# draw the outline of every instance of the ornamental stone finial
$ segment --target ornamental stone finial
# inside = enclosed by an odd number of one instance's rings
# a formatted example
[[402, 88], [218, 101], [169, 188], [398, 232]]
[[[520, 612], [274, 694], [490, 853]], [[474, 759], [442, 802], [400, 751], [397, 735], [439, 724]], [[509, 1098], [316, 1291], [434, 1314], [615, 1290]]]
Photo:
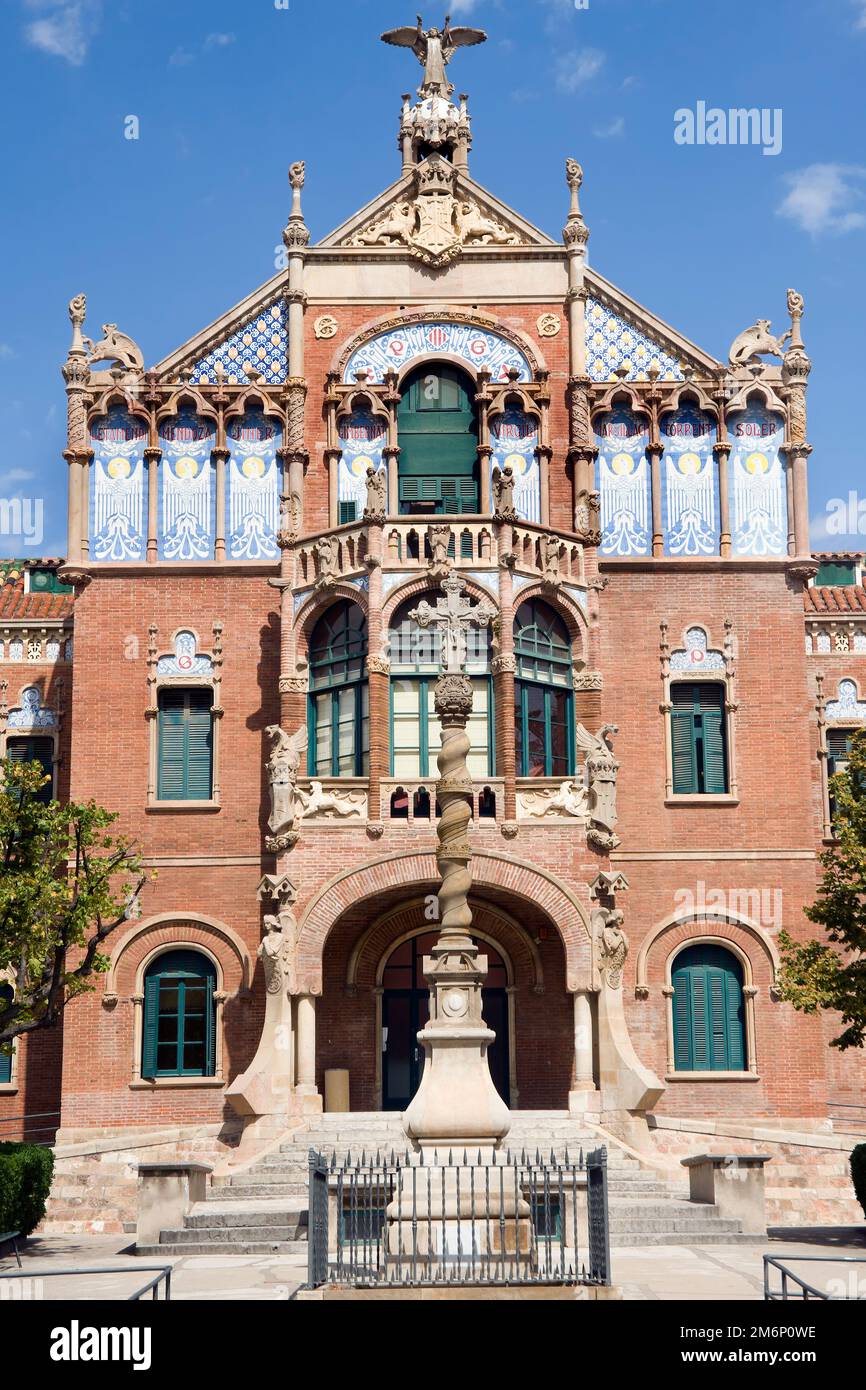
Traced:
[[72, 340], [69, 351], [69, 357], [86, 357], [86, 351], [82, 334], [82, 329], [85, 321], [87, 300], [85, 294], [81, 293], [75, 296], [69, 303], [68, 312], [72, 327]]
[[487, 41], [487, 34], [482, 30], [465, 27], [452, 27], [448, 15], [443, 30], [432, 28], [424, 32], [422, 16], [418, 15], [416, 27], [406, 26], [382, 33], [381, 40], [387, 44], [410, 48], [424, 68], [424, 78], [418, 90], [419, 97], [423, 100], [430, 97], [449, 99], [455, 87], [447, 79], [446, 69], [459, 47], [477, 45]]

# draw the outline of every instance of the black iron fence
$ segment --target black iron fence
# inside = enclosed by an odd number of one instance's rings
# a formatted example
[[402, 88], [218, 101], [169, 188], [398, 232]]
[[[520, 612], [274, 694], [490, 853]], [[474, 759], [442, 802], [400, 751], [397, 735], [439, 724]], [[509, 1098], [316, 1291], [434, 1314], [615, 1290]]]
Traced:
[[309, 1288], [329, 1283], [359, 1287], [446, 1285], [610, 1285], [610, 1265], [606, 1149], [573, 1158], [510, 1153], [413, 1153], [337, 1158], [309, 1152]]
[[[153, 1276], [144, 1283], [120, 1296], [123, 1301], [171, 1301], [171, 1265], [159, 1266], [82, 1266], [71, 1268], [39, 1268], [28, 1264], [23, 1271], [0, 1272], [0, 1301], [42, 1299], [41, 1282], [47, 1278], [94, 1279], [109, 1276], [130, 1276], [138, 1283], [142, 1274], [149, 1273]], [[82, 1291], [80, 1295], [70, 1292], [70, 1299], [86, 1298], [87, 1294]], [[98, 1297], [103, 1300], [107, 1296], [100, 1291]]]
[[[764, 1254], [764, 1301], [866, 1301], [866, 1257], [836, 1256], [789, 1256], [793, 1264], [809, 1264], [809, 1279], [793, 1270], [778, 1258]], [[823, 1286], [819, 1288], [811, 1279], [817, 1279], [824, 1275]]]

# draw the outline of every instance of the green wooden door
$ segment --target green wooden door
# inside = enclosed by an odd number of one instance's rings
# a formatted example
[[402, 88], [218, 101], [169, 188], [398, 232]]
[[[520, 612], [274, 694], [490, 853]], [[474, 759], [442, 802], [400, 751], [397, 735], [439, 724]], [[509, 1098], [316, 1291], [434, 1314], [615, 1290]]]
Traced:
[[469, 379], [455, 367], [425, 364], [407, 378], [398, 409], [399, 479], [400, 512], [406, 514], [474, 514], [479, 508], [477, 413], [471, 398]]
[[673, 996], [674, 1050], [676, 1069], [686, 1071], [741, 1071], [746, 1069], [746, 1052], [742, 968], [734, 955], [722, 947], [711, 944], [703, 944], [685, 949], [677, 958], [672, 972]]

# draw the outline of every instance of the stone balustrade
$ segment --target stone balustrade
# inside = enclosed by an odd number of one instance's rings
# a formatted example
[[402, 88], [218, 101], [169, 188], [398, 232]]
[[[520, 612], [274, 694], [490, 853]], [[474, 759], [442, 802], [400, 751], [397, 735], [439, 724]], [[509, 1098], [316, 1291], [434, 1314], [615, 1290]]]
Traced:
[[[396, 778], [382, 779], [381, 794], [384, 819], [392, 822], [399, 821], [433, 827], [436, 819], [436, 776], [425, 779], [411, 780]], [[472, 814], [475, 825], [482, 830], [485, 825], [496, 826], [504, 817], [504, 798], [505, 784], [503, 779], [489, 778], [474, 782], [472, 796]]]

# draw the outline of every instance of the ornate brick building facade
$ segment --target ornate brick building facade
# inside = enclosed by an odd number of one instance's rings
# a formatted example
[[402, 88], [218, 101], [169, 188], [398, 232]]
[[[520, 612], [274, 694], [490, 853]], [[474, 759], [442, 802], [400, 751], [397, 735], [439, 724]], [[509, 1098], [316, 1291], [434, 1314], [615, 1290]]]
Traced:
[[[826, 779], [852, 726], [866, 722], [866, 606], [861, 585], [816, 587], [808, 540], [806, 386], [801, 296], [789, 291], [790, 332], [776, 340], [762, 322], [736, 340], [727, 363], [698, 347], [589, 267], [579, 165], [569, 159], [564, 237], [553, 240], [470, 177], [471, 116], [427, 66], [417, 102], [405, 97], [398, 131], [403, 166], [396, 183], [315, 243], [302, 214], [303, 164], [293, 165], [284, 269], [147, 372], [135, 343], [110, 325], [99, 344], [83, 338], [84, 296], [69, 306], [74, 336], [64, 371], [69, 405], [69, 540], [62, 577], [75, 588], [75, 680], [55, 697], [66, 650], [25, 674], [61, 722], [59, 789], [113, 806], [156, 870], [93, 995], [76, 1000], [64, 1022], [61, 1139], [115, 1130], [264, 1138], [322, 1107], [326, 1072], [347, 1070], [353, 1110], [404, 1109], [418, 1082], [426, 993], [419, 960], [434, 926], [438, 640], [416, 617], [450, 573], [496, 616], [471, 642], [474, 930], [489, 956], [485, 1014], [497, 1033], [491, 1070], [512, 1109], [569, 1111], [645, 1135], [738, 1121], [827, 1130], [834, 1105], [862, 1100], [862, 1063], [828, 1048], [833, 1024], [798, 1015], [775, 995], [778, 928], [802, 935], [831, 818]], [[27, 705], [5, 649], [1, 671], [9, 710]], [[17, 1109], [41, 1104], [22, 1058]], [[45, 627], [71, 623], [67, 599]]]

